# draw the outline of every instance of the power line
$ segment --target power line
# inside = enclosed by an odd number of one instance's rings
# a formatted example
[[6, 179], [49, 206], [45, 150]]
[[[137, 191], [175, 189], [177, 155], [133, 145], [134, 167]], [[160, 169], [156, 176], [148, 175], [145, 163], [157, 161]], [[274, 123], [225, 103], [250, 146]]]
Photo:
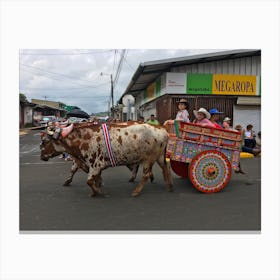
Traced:
[[42, 88], [38, 87], [27, 87], [28, 89], [43, 90], [53, 90], [58, 91], [62, 90], [60, 91], [73, 90], [80, 90], [92, 88], [90, 86], [86, 86], [86, 87], [69, 88], [44, 88], [40, 87]]
[[126, 50], [124, 50], [126, 49], [122, 50], [120, 59], [116, 74], [113, 84], [114, 86], [115, 87], [117, 83], [119, 78], [119, 74], [120, 74], [123, 62], [123, 61], [125, 54]]
[[133, 72], [135, 72], [136, 69], [133, 69], [133, 68], [128, 62], [125, 56], [124, 60], [126, 64], [130, 67]]
[[[53, 75], [57, 75], [64, 76], [69, 79], [71, 79], [70, 76], [66, 77], [68, 76], [63, 74], [51, 72], [46, 70], [28, 65], [21, 64], [21, 65], [32, 68], [36, 70], [42, 71]], [[100, 86], [107, 85], [108, 83], [109, 82], [101, 84], [94, 86], [88, 86], [86, 87], [92, 88], [96, 88]], [[38, 74], [38, 71], [37, 73], [33, 71], [34, 72], [30, 71], [25, 70], [27, 69], [22, 69], [20, 70], [24, 71], [34, 74]], [[59, 81], [63, 81], [63, 80], [53, 77], [48, 77], [50, 76], [46, 77], [47, 78], [53, 79]], [[75, 82], [71, 80], [70, 82], [80, 86], [86, 86]], [[87, 80], [82, 80], [74, 78], [77, 80], [84, 81], [85, 81]], [[89, 81], [87, 81], [87, 82], [91, 82]]]
[[114, 60], [113, 69], [112, 73], [114, 74], [115, 65], [116, 59], [117, 50], [115, 48], [114, 56]]
[[55, 55], [53, 56], [60, 55], [81, 55], [96, 54], [110, 52], [114, 50], [112, 49], [108, 50], [107, 50], [95, 52], [91, 52], [77, 53], [20, 53], [20, 55], [51, 55], [49, 56]]
[[57, 75], [65, 77], [69, 79], [73, 79], [81, 81], [86, 82], [92, 83], [92, 81], [80, 79], [75, 78], [75, 77], [59, 73], [50, 71], [37, 67], [36, 67], [29, 65], [21, 63], [20, 64], [20, 65], [31, 68], [40, 70], [41, 71], [55, 75]]

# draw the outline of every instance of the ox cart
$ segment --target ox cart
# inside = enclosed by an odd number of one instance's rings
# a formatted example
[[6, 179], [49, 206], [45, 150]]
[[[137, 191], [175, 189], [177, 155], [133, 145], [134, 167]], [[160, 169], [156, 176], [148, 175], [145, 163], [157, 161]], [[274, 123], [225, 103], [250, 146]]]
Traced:
[[232, 170], [239, 170], [240, 151], [239, 150], [241, 142], [241, 133], [234, 131], [201, 126], [196, 124], [183, 122], [174, 120], [174, 124], [167, 124], [167, 128], [169, 135], [166, 157], [170, 159], [171, 169], [179, 176], [185, 178], [189, 178], [195, 188], [204, 193], [212, 193], [220, 191], [226, 186], [230, 179]]

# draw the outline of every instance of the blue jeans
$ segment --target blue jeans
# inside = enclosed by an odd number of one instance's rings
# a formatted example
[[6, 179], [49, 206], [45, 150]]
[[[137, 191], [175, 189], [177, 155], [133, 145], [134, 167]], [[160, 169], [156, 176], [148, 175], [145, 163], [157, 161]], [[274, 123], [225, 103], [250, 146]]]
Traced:
[[255, 154], [253, 152], [253, 148], [248, 147], [246, 146], [242, 146], [242, 152], [246, 152], [248, 153]]
[[244, 142], [246, 143], [244, 143], [246, 147], [250, 148], [254, 148], [256, 144], [256, 140], [254, 139], [244, 139]]

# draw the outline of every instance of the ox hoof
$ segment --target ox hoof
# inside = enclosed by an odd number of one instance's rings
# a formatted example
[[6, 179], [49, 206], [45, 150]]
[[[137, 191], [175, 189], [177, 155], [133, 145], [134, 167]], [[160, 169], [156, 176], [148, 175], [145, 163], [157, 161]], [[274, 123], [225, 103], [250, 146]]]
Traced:
[[65, 181], [63, 185], [64, 186], [70, 186], [71, 182], [72, 181]]
[[136, 197], [140, 195], [142, 193], [138, 192], [134, 192], [130, 195], [133, 197]]
[[153, 182], [154, 181], [154, 177], [152, 175], [150, 178], [150, 182]]
[[134, 182], [135, 178], [131, 178], [130, 177], [129, 182]]
[[103, 192], [99, 193], [100, 195], [101, 196], [105, 198], [109, 197], [112, 195], [108, 192]]
[[169, 186], [167, 190], [169, 191], [167, 192], [173, 192], [174, 190], [172, 186], [170, 188]]
[[96, 193], [91, 193], [87, 196], [91, 197], [95, 197], [96, 195]]

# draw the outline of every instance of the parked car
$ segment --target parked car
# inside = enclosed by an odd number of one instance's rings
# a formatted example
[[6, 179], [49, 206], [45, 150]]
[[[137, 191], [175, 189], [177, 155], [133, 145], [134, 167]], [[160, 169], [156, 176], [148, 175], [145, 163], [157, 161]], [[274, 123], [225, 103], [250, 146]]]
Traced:
[[47, 126], [48, 122], [51, 121], [55, 121], [56, 119], [56, 117], [54, 116], [42, 116], [42, 118], [40, 122], [40, 125], [43, 126]]
[[70, 123], [74, 123], [87, 122], [88, 120], [89, 119], [74, 117], [70, 117], [69, 119]]

